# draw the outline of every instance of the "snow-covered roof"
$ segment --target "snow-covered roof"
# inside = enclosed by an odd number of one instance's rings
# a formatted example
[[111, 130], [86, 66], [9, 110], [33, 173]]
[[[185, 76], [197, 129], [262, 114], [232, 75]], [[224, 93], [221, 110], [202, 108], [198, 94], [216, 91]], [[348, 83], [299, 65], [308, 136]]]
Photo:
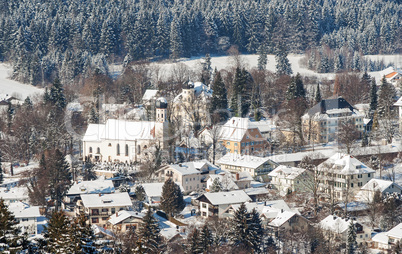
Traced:
[[10, 205], [8, 207], [9, 211], [13, 213], [13, 215], [17, 218], [34, 218], [41, 217], [41, 215], [39, 209], [41, 207], [37, 206], [29, 206], [28, 204], [21, 202], [17, 202], [15, 203], [10, 203]]
[[152, 99], [156, 97], [158, 92], [158, 90], [152, 89], [147, 89], [144, 94], [142, 98], [143, 101], [147, 101]]
[[104, 194], [98, 195], [100, 194], [81, 194], [81, 198], [84, 206], [87, 207], [111, 207], [128, 206], [132, 206], [132, 203], [128, 193], [126, 192], [121, 192], [123, 193]]
[[8, 189], [3, 187], [1, 188], [0, 189], [0, 198], [4, 200], [24, 200], [28, 199], [28, 193], [26, 188], [24, 187], [14, 187], [10, 189]]
[[82, 105], [78, 102], [72, 102], [68, 103], [66, 107], [68, 111], [77, 112], [82, 112], [83, 110], [83, 109]]
[[234, 191], [226, 192], [206, 193], [205, 193], [200, 197], [198, 199], [204, 196], [209, 200], [212, 205], [234, 204], [237, 204], [246, 202], [251, 201], [251, 198], [242, 190], [236, 190]]
[[388, 236], [400, 239], [402, 239], [402, 223], [399, 224], [387, 232], [387, 234]]
[[[219, 165], [229, 165], [255, 169], [267, 162], [271, 159], [267, 157], [260, 157], [249, 155], [242, 155], [234, 153], [227, 153], [227, 154], [220, 158], [216, 163]], [[272, 161], [271, 160], [272, 164], [276, 164], [276, 163]]]
[[155, 121], [130, 121], [124, 120], [108, 119], [106, 124], [90, 124], [84, 136], [83, 141], [89, 141], [112, 140], [150, 140], [155, 138]]
[[133, 211], [130, 211], [123, 210], [119, 211], [110, 216], [109, 222], [113, 225], [115, 225], [131, 217], [142, 219], [145, 215], [145, 214]]
[[193, 163], [184, 163], [180, 164], [175, 164], [167, 166], [170, 167], [167, 169], [172, 169], [179, 173], [179, 174], [183, 175], [187, 175], [200, 174], [201, 172], [195, 168]]
[[325, 149], [319, 151], [313, 152], [309, 151], [305, 152], [292, 153], [288, 154], [279, 154], [267, 157], [268, 158], [277, 163], [284, 163], [284, 164], [292, 162], [300, 162], [303, 158], [307, 156], [316, 159], [326, 159], [335, 154], [337, 152], [332, 149]]
[[67, 194], [68, 195], [91, 194], [96, 194], [100, 193], [104, 194], [111, 193], [115, 192], [114, 186], [112, 181], [108, 180], [100, 179], [92, 181], [84, 181], [76, 183], [73, 184], [70, 188]]
[[[194, 82], [194, 83], [190, 81], [188, 84], [191, 86], [186, 86], [185, 90], [186, 89], [194, 89], [194, 95], [200, 99], [205, 100], [211, 97], [213, 92], [209, 87], [201, 82]], [[176, 102], [180, 102], [183, 96], [183, 90], [180, 94], [175, 97], [173, 101]]]
[[117, 111], [123, 109], [127, 107], [127, 104], [102, 104], [102, 110], [112, 112]]
[[271, 119], [266, 119], [268, 120], [253, 121], [252, 124], [257, 127], [260, 131], [262, 133], [266, 133], [271, 131], [276, 130], [276, 126], [273, 120]]
[[336, 114], [347, 113], [351, 113], [352, 111], [348, 108], [339, 108], [337, 109], [331, 109], [326, 111], [326, 113], [330, 115], [331, 114]]
[[[268, 219], [273, 219], [277, 217], [278, 213], [280, 213], [284, 211], [288, 211], [293, 212], [289, 207], [284, 200], [280, 199], [282, 200], [273, 200], [262, 202], [248, 202], [244, 203], [248, 212], [251, 212], [254, 208], [261, 215], [259, 216], [263, 216]], [[240, 204], [234, 204], [229, 206], [235, 211], [239, 210]]]
[[243, 138], [247, 130], [251, 129], [258, 128], [254, 123], [255, 122], [251, 122], [249, 118], [232, 117], [231, 119], [230, 119], [221, 127], [219, 136], [221, 140], [226, 140], [240, 142]]
[[[337, 216], [333, 215], [330, 215], [328, 216], [319, 222], [319, 224], [322, 229], [331, 231], [337, 233], [343, 233], [348, 230], [350, 224], [350, 220], [347, 218], [341, 218]], [[353, 223], [355, 224], [358, 222], [354, 220]]]
[[327, 160], [322, 163], [318, 166], [318, 170], [323, 171], [327, 171], [329, 165], [334, 172], [338, 174], [349, 175], [354, 174], [371, 173], [375, 173], [375, 171], [364, 164], [358, 160], [354, 157], [353, 156], [341, 153], [336, 153]]
[[372, 241], [377, 242], [384, 244], [388, 244], [388, 237], [387, 232], [380, 232], [382, 233], [377, 233], [376, 235], [372, 237]]
[[393, 106], [395, 106], [402, 107], [402, 97], [401, 97], [396, 101], [398, 102], [395, 102]]
[[243, 190], [250, 196], [253, 195], [260, 195], [267, 194], [269, 193], [268, 189], [267, 189], [264, 187], [259, 187], [255, 188], [248, 188]]
[[305, 169], [294, 167], [287, 166], [283, 165], [280, 165], [267, 175], [274, 177], [282, 176], [287, 179], [294, 179], [307, 170]]
[[[162, 195], [162, 188], [164, 184], [165, 183], [144, 183], [140, 184], [142, 185], [146, 194], [146, 196], [151, 197], [161, 197]], [[180, 186], [181, 190], [181, 191], [185, 191], [184, 190], [180, 183], [175, 183], [178, 184]]]
[[211, 174], [210, 176], [209, 174], [209, 178], [207, 181], [208, 188], [210, 188], [212, 185], [215, 179], [220, 179], [218, 180], [222, 183], [224, 183], [222, 187], [226, 190], [238, 190], [239, 188], [233, 180], [232, 177], [227, 176], [229, 175], [221, 175]]
[[281, 226], [294, 216], [296, 215], [296, 213], [291, 211], [285, 211], [278, 213], [275, 219], [272, 220], [269, 224], [270, 226], [279, 227]]
[[391, 181], [379, 179], [372, 179], [362, 187], [361, 190], [375, 191], [378, 190], [382, 192], [386, 190], [388, 188], [393, 184], [398, 188], [402, 190], [402, 187], [395, 183]]

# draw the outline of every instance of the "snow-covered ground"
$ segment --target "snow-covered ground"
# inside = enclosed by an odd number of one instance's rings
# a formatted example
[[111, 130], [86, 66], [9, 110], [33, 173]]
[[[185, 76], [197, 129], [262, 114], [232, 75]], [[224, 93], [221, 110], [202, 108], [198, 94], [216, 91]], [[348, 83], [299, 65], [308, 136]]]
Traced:
[[28, 84], [25, 84], [9, 79], [10, 74], [12, 70], [11, 66], [4, 63], [0, 63], [0, 95], [9, 95], [23, 100], [28, 96], [33, 97], [37, 94], [41, 94], [45, 91], [44, 90], [33, 86]]
[[[181, 59], [175, 63], [169, 62], [154, 63], [159, 69], [159, 74], [163, 77], [168, 77], [171, 72], [180, 72], [180, 64], [185, 64], [193, 73], [199, 73], [201, 69], [201, 63], [204, 58], [199, 58]], [[314, 76], [320, 79], [326, 78], [327, 79], [333, 79], [335, 75], [334, 73], [317, 73], [301, 65], [300, 62], [304, 55], [289, 54], [288, 58], [294, 74], [299, 73], [305, 76]], [[230, 68], [234, 66], [234, 58], [230, 56], [219, 56], [215, 57], [211, 57], [211, 64], [213, 69], [217, 68], [218, 70]], [[383, 60], [385, 64], [394, 63], [396, 68], [402, 68], [402, 55], [369, 55], [365, 57], [375, 60]], [[240, 56], [245, 67], [249, 69], [257, 67], [258, 59], [258, 55], [242, 55]], [[274, 72], [276, 71], [275, 55], [268, 55], [267, 70]], [[382, 72], [371, 72], [370, 75], [375, 76], [377, 81], [385, 74]], [[387, 72], [386, 74], [392, 71]]]

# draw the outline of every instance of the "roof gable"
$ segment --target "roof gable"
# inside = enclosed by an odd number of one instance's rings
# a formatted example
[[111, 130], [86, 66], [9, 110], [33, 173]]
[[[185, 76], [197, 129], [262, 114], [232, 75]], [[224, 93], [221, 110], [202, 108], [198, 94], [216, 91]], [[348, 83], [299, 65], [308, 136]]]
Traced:
[[312, 108], [308, 110], [308, 114], [311, 116], [317, 113], [326, 114], [328, 110], [341, 109], [348, 109], [353, 112], [354, 108], [343, 98], [339, 97], [335, 99], [326, 99], [313, 106]]

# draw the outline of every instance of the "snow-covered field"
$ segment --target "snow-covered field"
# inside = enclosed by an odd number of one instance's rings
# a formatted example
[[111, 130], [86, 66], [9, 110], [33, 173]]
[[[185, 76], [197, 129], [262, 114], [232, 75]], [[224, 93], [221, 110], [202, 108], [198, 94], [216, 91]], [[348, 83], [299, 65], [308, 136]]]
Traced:
[[3, 63], [0, 63], [0, 95], [3, 96], [7, 95], [16, 97], [23, 100], [28, 96], [32, 97], [37, 94], [42, 94], [44, 89], [40, 89], [28, 84], [23, 84], [19, 82], [9, 79], [10, 74], [12, 70], [11, 66], [8, 65]]
[[[179, 65], [184, 64], [192, 71], [195, 73], [200, 73], [202, 58], [192, 58], [190, 59], [182, 59], [175, 63], [170, 62], [158, 63], [154, 64], [160, 67], [160, 75], [167, 77], [170, 72], [179, 71]], [[317, 73], [300, 65], [300, 61], [304, 55], [300, 55], [290, 54], [288, 57], [290, 63], [294, 74], [299, 73], [305, 76], [314, 76], [320, 79], [326, 78], [329, 79], [333, 79], [335, 75], [334, 73]], [[217, 68], [218, 70], [230, 68], [234, 66], [234, 58], [230, 56], [220, 56], [216, 57], [211, 57], [211, 64], [213, 69]], [[390, 63], [394, 63], [397, 68], [402, 68], [402, 55], [369, 55], [365, 57], [375, 60], [383, 60], [385, 64]], [[257, 67], [258, 59], [258, 55], [240, 55], [245, 68], [249, 69]], [[276, 71], [275, 55], [268, 55], [267, 70], [274, 72]], [[376, 72], [368, 73], [378, 80], [384, 75], [384, 71], [380, 72]], [[387, 74], [392, 71], [386, 70]]]

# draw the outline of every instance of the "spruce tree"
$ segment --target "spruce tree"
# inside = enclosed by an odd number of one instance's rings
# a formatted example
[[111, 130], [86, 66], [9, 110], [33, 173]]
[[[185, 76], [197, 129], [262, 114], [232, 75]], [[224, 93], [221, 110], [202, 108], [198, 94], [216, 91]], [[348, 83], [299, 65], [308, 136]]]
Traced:
[[227, 117], [227, 110], [228, 106], [227, 91], [220, 72], [217, 72], [214, 80], [212, 86], [213, 93], [212, 96], [210, 103], [210, 113], [214, 115], [218, 116], [219, 119], [216, 119], [215, 122], [222, 121], [226, 119]]
[[50, 90], [49, 96], [49, 100], [52, 104], [52, 105], [56, 107], [57, 109], [62, 110], [66, 107], [67, 103], [66, 98], [64, 94], [64, 91], [63, 86], [58, 78], [57, 77], [54, 81], [52, 86]]
[[267, 59], [267, 55], [265, 50], [263, 46], [264, 45], [260, 45], [258, 49], [258, 69], [261, 70], [265, 70], [268, 61]]
[[57, 211], [61, 204], [63, 198], [71, 185], [69, 167], [63, 155], [57, 148], [54, 152], [53, 150], [51, 157], [48, 160], [49, 178], [49, 192], [50, 196], [55, 203], [55, 207], [56, 211]]
[[145, 199], [146, 194], [143, 186], [141, 185], [137, 185], [135, 189], [135, 192], [137, 200], [142, 201], [146, 200]]
[[91, 108], [88, 121], [90, 123], [95, 124], [99, 123], [99, 115], [96, 111], [95, 107], [91, 107]]
[[160, 231], [157, 220], [153, 217], [153, 214], [150, 207], [149, 207], [140, 225], [138, 230], [139, 246], [142, 251], [141, 253], [156, 253], [158, 249], [159, 243], [159, 233]]
[[47, 250], [51, 253], [73, 253], [74, 247], [74, 243], [72, 242], [70, 229], [71, 227], [69, 219], [66, 216], [63, 211], [54, 211], [51, 215], [47, 225], [45, 227], [45, 238], [48, 242], [47, 246]]
[[371, 81], [370, 96], [370, 110], [373, 112], [377, 110], [377, 99], [378, 101], [377, 88], [376, 83], [374, 77]]
[[395, 88], [392, 84], [388, 83], [384, 76], [381, 82], [381, 85], [378, 98], [378, 113], [380, 117], [390, 117], [391, 115], [391, 109], [393, 105], [394, 101], [394, 98], [396, 93]]
[[354, 254], [356, 250], [357, 245], [356, 238], [356, 232], [355, 227], [353, 221], [354, 220], [351, 220], [349, 226], [348, 230], [347, 245], [347, 253], [350, 254]]
[[190, 234], [187, 240], [187, 241], [186, 253], [193, 254], [200, 254], [204, 252], [201, 246], [200, 245], [200, 233], [198, 229], [196, 227]]
[[291, 64], [289, 62], [287, 55], [287, 51], [285, 47], [284, 46], [280, 46], [276, 51], [275, 59], [276, 63], [276, 73], [279, 75], [291, 75], [293, 72], [291, 68]]
[[260, 218], [260, 214], [255, 210], [255, 207], [249, 215], [250, 219], [249, 220], [249, 242], [251, 243], [251, 247], [254, 251], [254, 253], [259, 253], [263, 238], [263, 232], [262, 223]]
[[213, 192], [218, 192], [222, 191], [222, 188], [223, 190], [222, 184], [219, 178], [215, 178], [212, 184], [211, 189], [210, 191]]
[[230, 239], [233, 245], [242, 248], [249, 249], [250, 245], [251, 245], [249, 241], [249, 224], [248, 215], [246, 207], [243, 203], [235, 212], [234, 216], [233, 221], [232, 229], [230, 233]]
[[319, 84], [317, 84], [317, 88], [316, 88], [314, 100], [315, 104], [316, 104], [320, 103], [322, 99], [321, 95], [320, 88]]
[[245, 117], [247, 114], [251, 104], [251, 93], [253, 80], [249, 72], [245, 68], [241, 69], [237, 67], [233, 83], [231, 103], [230, 107], [235, 114], [235, 116], [241, 117]]
[[174, 216], [179, 213], [184, 209], [185, 205], [182, 192], [181, 191], [180, 186], [173, 182], [174, 181], [170, 178], [165, 181], [165, 182], [162, 188], [161, 204], [160, 205], [161, 209], [165, 212], [167, 216]]
[[83, 253], [87, 254], [92, 253], [96, 253], [95, 243], [94, 245], [95, 236], [92, 229], [90, 224], [86, 223], [86, 219], [85, 214], [81, 213], [78, 217], [75, 218], [73, 224], [72, 222], [70, 236], [73, 246], [74, 250], [73, 253]]
[[2, 184], [4, 180], [3, 170], [2, 165], [2, 155], [0, 150], [0, 184]]
[[306, 94], [301, 76], [298, 72], [297, 75], [294, 77], [292, 77], [291, 82], [288, 87], [288, 89], [286, 93], [286, 97], [288, 101], [295, 99], [301, 98], [305, 98]]
[[209, 229], [207, 223], [206, 225], [205, 223], [200, 232], [200, 237], [199, 245], [200, 247], [203, 251], [203, 253], [210, 253], [208, 252], [211, 247], [213, 243], [213, 237], [211, 232]]
[[5, 204], [3, 199], [0, 199], [0, 253], [16, 253], [17, 251], [22, 249], [21, 242], [20, 229], [14, 215], [9, 211], [7, 205]]

